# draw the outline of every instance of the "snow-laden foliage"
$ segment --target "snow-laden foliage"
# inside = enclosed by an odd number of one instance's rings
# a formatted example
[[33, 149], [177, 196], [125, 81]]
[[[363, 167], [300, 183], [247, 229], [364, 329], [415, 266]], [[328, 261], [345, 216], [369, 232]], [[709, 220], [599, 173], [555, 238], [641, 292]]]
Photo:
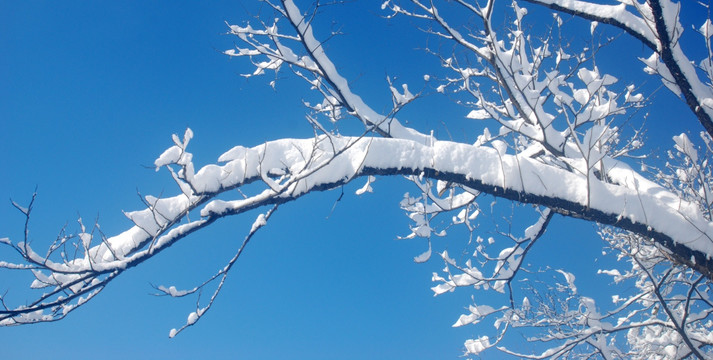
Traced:
[[704, 37], [698, 40], [699, 45], [708, 51], [703, 59], [690, 59], [684, 51], [682, 43], [685, 28], [680, 22], [681, 6], [700, 6], [696, 11], [711, 12], [702, 1], [698, 4], [677, 3], [670, 0], [651, 0], [647, 1], [627, 0], [606, 1], [611, 4], [603, 4], [593, 1], [569, 0], [524, 0], [531, 3], [539, 4], [595, 22], [600, 22], [617, 27], [639, 40], [653, 51], [651, 56], [642, 60], [646, 66], [645, 71], [650, 74], [658, 75], [665, 86], [682, 97], [708, 133], [713, 137], [713, 90], [710, 85], [713, 78], [711, 70], [711, 20], [707, 18], [703, 24], [692, 24], [694, 29]]
[[[425, 52], [439, 60], [441, 66], [423, 79], [433, 86], [434, 95], [448, 98], [466, 118], [489, 125], [470, 143], [435, 138], [432, 129], [412, 129], [396, 118], [402, 109], [420, 100], [422, 94], [388, 76], [385, 93], [393, 107], [385, 113], [378, 113], [353, 91], [315, 34], [321, 3], [315, 2], [302, 9], [292, 0], [264, 1], [275, 16], [237, 25], [228, 23], [228, 33], [235, 37], [236, 46], [224, 54], [244, 59], [249, 68], [243, 76], [256, 77], [286, 71], [305, 81], [310, 92], [304, 100], [315, 136], [307, 139], [278, 139], [250, 148], [236, 146], [219, 157], [216, 163], [198, 168], [188, 147], [194, 133], [189, 129], [155, 160], [156, 171], [166, 171], [177, 184], [176, 196], [144, 196], [144, 210], [125, 213], [135, 226], [115, 236], [105, 236], [97, 225], [89, 230], [80, 218], [77, 234], [62, 232], [43, 255], [31, 247], [27, 222], [21, 242], [0, 238], [0, 245], [11, 247], [21, 256], [22, 262], [0, 262], [0, 267], [33, 273], [35, 280], [28, 286], [45, 291], [24, 305], [1, 304], [0, 325], [16, 325], [60, 319], [98, 294], [114, 278], [217, 220], [261, 209], [238, 251], [215, 275], [189, 290], [157, 285], [157, 293], [173, 297], [199, 296], [210, 283], [213, 290], [207, 302], [199, 299], [182, 324], [168, 333], [172, 337], [197, 322], [211, 307], [232, 268], [248, 244], [281, 205], [313, 192], [337, 188], [358, 178], [365, 182], [356, 194], [379, 191], [371, 186], [377, 176], [404, 175], [412, 187], [399, 204], [412, 222], [402, 239], [426, 239], [426, 251], [414, 257], [415, 262], [444, 261], [444, 270], [433, 274], [435, 296], [467, 288], [506, 296], [502, 304], [475, 300], [453, 326], [493, 323], [463, 345], [470, 356], [494, 349], [523, 358], [712, 358], [711, 282], [713, 278], [713, 243], [710, 118], [713, 111], [710, 38], [713, 31], [710, 20], [696, 28], [708, 48], [706, 60], [691, 63], [679, 43], [683, 32], [677, 4], [667, 0], [620, 0], [605, 4], [573, 0], [525, 0], [555, 10], [551, 26], [532, 35], [526, 9], [521, 2], [389, 0], [380, 3], [384, 17], [410, 17], [421, 25], [427, 38], [450, 44], [452, 51]], [[693, 141], [685, 134], [671, 134], [673, 143], [666, 165], [650, 164], [637, 172], [629, 162], [643, 147], [641, 131], [622, 136], [621, 125], [647, 104], [635, 85], [610, 75], [596, 63], [598, 47], [567, 45], [560, 40], [567, 31], [562, 12], [592, 21], [592, 36], [600, 23], [616, 26], [651, 48], [652, 55], [642, 60], [646, 72], [660, 77], [667, 88], [682, 96], [706, 131]], [[566, 269], [549, 269], [546, 264], [530, 265], [529, 256], [557, 214], [598, 222], [606, 253], [617, 258], [617, 267], [598, 270], [612, 278], [612, 304], [602, 304], [578, 290], [576, 275]], [[531, 222], [513, 221], [490, 235], [478, 232], [485, 211], [496, 211], [492, 198], [505, 198]], [[459, 257], [441, 248], [438, 240], [456, 229], [466, 230], [470, 240]], [[541, 350], [529, 353], [506, 348], [507, 339], [521, 332]], [[363, 125], [357, 133], [344, 134], [340, 124], [351, 120]], [[30, 220], [33, 202], [28, 207], [12, 204]], [[497, 27], [494, 19], [506, 13], [507, 27]]]

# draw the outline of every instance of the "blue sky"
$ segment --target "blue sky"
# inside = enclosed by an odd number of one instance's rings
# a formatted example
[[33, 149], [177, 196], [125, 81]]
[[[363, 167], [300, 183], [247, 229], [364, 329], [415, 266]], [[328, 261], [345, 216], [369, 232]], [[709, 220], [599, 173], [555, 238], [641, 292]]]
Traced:
[[[191, 146], [197, 164], [206, 164], [236, 144], [251, 146], [276, 138], [311, 136], [300, 101], [309, 95], [304, 85], [283, 74], [276, 91], [266, 85], [270, 78], [243, 79], [238, 74], [251, 71], [244, 60], [227, 58], [219, 52], [231, 48], [234, 40], [226, 35], [225, 21], [240, 23], [260, 9], [240, 1], [188, 2], [87, 2], [0, 2], [0, 165], [0, 198], [26, 203], [37, 186], [39, 194], [31, 222], [31, 236], [38, 244], [53, 239], [65, 223], [73, 230], [80, 215], [88, 225], [97, 218], [105, 234], [113, 235], [131, 226], [121, 212], [141, 208], [137, 193], [157, 195], [176, 192], [168, 174], [151, 169], [152, 161], [171, 144], [170, 135], [191, 126], [196, 136]], [[416, 191], [398, 179], [379, 179], [374, 187], [376, 192], [359, 197], [352, 195], [362, 182], [346, 187], [346, 194], [331, 212], [339, 191], [314, 194], [282, 208], [264, 231], [259, 233], [237, 265], [217, 303], [199, 323], [171, 340], [167, 331], [184, 323], [196, 300], [149, 296], [152, 284], [190, 288], [222, 266], [234, 253], [256, 215], [225, 220], [184, 240], [155, 259], [125, 273], [88, 304], [60, 322], [0, 329], [0, 358], [42, 358], [73, 353], [75, 358], [165, 358], [328, 359], [457, 358], [464, 340], [478, 334], [477, 327], [450, 328], [475, 293], [463, 290], [434, 299], [430, 274], [443, 266], [438, 260], [418, 266], [411, 260], [427, 247], [422, 241], [396, 241], [396, 236], [408, 234], [408, 220], [397, 206], [405, 191]], [[424, 71], [438, 62], [417, 49], [425, 46], [412, 20], [382, 20], [377, 2], [363, 1], [328, 10], [323, 17], [323, 30], [341, 26], [345, 35], [329, 41], [327, 50], [354, 88], [378, 111], [391, 105], [384, 77], [397, 76], [418, 90]], [[587, 269], [597, 265], [601, 245], [591, 224], [557, 218], [534, 259], [545, 259], [552, 264]], [[430, 106], [437, 98], [426, 98], [424, 107], [400, 115], [426, 133], [433, 128], [437, 136], [472, 139], [476, 136], [460, 110]], [[671, 124], [667, 117], [688, 111], [665, 94], [659, 94], [662, 103], [671, 103], [649, 118], [652, 148], [668, 147], [670, 134], [697, 126], [693, 120]], [[8, 202], [0, 203], [0, 236], [20, 241], [24, 218]], [[14, 272], [0, 271], [0, 289], [11, 304], [23, 303], [28, 278]], [[578, 286], [595, 291], [607, 278], [588, 277], [585, 271]], [[640, 70], [642, 64], [632, 61], [612, 68], [625, 74]], [[616, 60], [603, 56], [599, 63], [605, 72]], [[458, 239], [440, 246], [458, 248]], [[657, 80], [648, 77], [649, 87], [655, 89]], [[0, 249], [3, 260], [11, 255]]]

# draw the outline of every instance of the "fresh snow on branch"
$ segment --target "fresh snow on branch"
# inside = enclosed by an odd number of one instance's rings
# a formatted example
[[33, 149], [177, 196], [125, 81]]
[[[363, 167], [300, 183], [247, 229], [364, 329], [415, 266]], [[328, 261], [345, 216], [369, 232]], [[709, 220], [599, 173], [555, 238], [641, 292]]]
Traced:
[[[80, 217], [76, 234], [61, 233], [44, 253], [31, 247], [28, 225], [35, 198], [27, 206], [11, 203], [26, 219], [24, 240], [0, 239], [0, 244], [20, 254], [21, 262], [0, 261], [0, 268], [29, 271], [34, 277], [28, 287], [43, 292], [23, 305], [10, 306], [0, 295], [0, 326], [59, 320], [94, 297], [118, 275], [162, 252], [185, 237], [227, 217], [249, 213], [253, 220], [241, 245], [230, 260], [205, 281], [184, 291], [173, 286], [155, 286], [158, 295], [174, 297], [196, 296], [200, 299], [178, 327], [168, 331], [171, 338], [198, 322], [212, 306], [232, 268], [250, 242], [281, 205], [316, 191], [335, 189], [358, 180], [357, 196], [378, 191], [373, 185], [379, 176], [403, 176], [416, 192], [404, 194], [399, 205], [411, 222], [403, 239], [422, 239], [428, 246], [413, 262], [443, 261], [444, 267], [432, 275], [434, 295], [443, 295], [467, 287], [481, 292], [491, 291], [504, 302], [490, 305], [490, 297], [477, 297], [452, 326], [476, 325], [492, 319], [492, 327], [464, 343], [465, 354], [478, 354], [495, 349], [509, 355], [531, 359], [572, 357], [631, 358], [708, 358], [712, 357], [713, 211], [713, 139], [711, 21], [694, 27], [706, 43], [707, 58], [692, 63], [681, 48], [680, 4], [667, 0], [617, 0], [606, 4], [581, 0], [528, 0], [505, 3], [493, 1], [382, 1], [381, 9], [387, 18], [406, 17], [420, 25], [426, 36], [448, 44], [451, 52], [427, 50], [441, 65], [424, 78], [424, 90], [386, 76], [383, 95], [388, 108], [379, 113], [354, 92], [314, 32], [323, 2], [316, 2], [304, 13], [293, 0], [263, 1], [275, 16], [227, 26], [237, 45], [223, 54], [245, 60], [248, 78], [286, 70], [306, 83], [310, 96], [303, 98], [314, 137], [277, 139], [250, 147], [238, 145], [220, 155], [215, 163], [197, 166], [189, 149], [194, 134], [189, 128], [153, 162], [157, 171], [165, 172], [177, 184], [171, 196], [142, 196], [143, 209], [124, 213], [134, 226], [114, 236], [105, 236], [98, 226], [86, 226]], [[665, 165], [656, 165], [640, 153], [643, 129], [626, 138], [621, 127], [649, 102], [636, 86], [609, 74], [595, 58], [605, 43], [577, 50], [561, 42], [568, 26], [556, 12], [552, 27], [541, 31], [527, 23], [528, 10], [521, 3], [542, 6], [588, 20], [593, 38], [605, 24], [617, 27], [650, 47], [651, 56], [635, 60], [684, 100], [705, 130], [697, 138], [685, 133], [671, 134], [672, 144]], [[625, 290], [614, 290], [610, 305], [586, 295], [578, 279], [588, 276], [545, 264], [530, 265], [530, 252], [540, 243], [556, 214], [597, 222], [604, 253], [616, 257], [617, 267], [594, 270]], [[461, 142], [438, 139], [433, 129], [409, 128], [394, 115], [418, 102], [425, 93], [456, 105], [463, 121], [488, 125]], [[513, 214], [490, 233], [479, 229], [488, 213], [501, 210], [494, 199], [511, 200]], [[511, 329], [527, 329], [529, 342], [540, 344], [542, 349], [527, 353], [506, 347], [503, 342]], [[464, 230], [469, 238], [463, 249], [440, 249], [439, 239]], [[356, 121], [361, 130], [346, 135], [338, 125], [345, 121]], [[497, 11], [512, 11], [505, 28], [493, 19]], [[199, 296], [209, 288], [214, 289], [208, 300]], [[640, 161], [641, 171], [632, 167], [631, 157]], [[63, 251], [67, 245], [75, 246], [74, 254]], [[527, 214], [523, 220], [515, 216], [516, 210]]]

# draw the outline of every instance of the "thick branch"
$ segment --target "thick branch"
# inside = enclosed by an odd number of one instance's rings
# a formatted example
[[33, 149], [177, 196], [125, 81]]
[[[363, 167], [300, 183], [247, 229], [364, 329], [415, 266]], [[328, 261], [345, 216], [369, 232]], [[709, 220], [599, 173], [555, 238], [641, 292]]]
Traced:
[[[713, 263], [709, 258], [713, 251], [713, 225], [706, 220], [694, 205], [685, 202], [663, 188], [646, 180], [624, 164], [609, 159], [607, 165], [610, 184], [539, 162], [528, 157], [503, 154], [499, 154], [495, 149], [442, 141], [426, 146], [407, 140], [375, 138], [366, 139], [336, 138], [328, 144], [352, 144], [350, 148], [322, 169], [291, 185], [289, 190], [270, 201], [274, 203], [288, 201], [310, 191], [330, 189], [344, 184], [359, 176], [376, 175], [422, 175], [436, 179], [461, 184], [488, 194], [521, 202], [537, 204], [549, 207], [561, 214], [615, 226], [641, 234], [662, 244], [679, 261], [709, 277], [713, 279]], [[311, 147], [315, 139], [300, 140], [278, 140], [246, 151], [240, 165], [228, 163], [222, 167], [249, 169], [257, 166], [258, 159], [270, 159], [279, 168], [284, 168], [292, 156], [285, 143], [296, 149]], [[206, 215], [225, 215], [243, 211], [247, 201], [238, 200], [233, 202], [210, 202], [202, 212]], [[234, 188], [241, 184], [225, 181], [224, 188]], [[255, 173], [239, 178], [246, 180], [260, 175]]]

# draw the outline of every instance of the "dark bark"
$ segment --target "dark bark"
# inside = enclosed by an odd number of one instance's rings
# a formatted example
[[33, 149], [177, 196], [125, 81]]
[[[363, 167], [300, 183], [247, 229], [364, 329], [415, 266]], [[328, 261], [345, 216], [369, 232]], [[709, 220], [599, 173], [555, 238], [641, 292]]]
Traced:
[[[418, 175], [422, 173], [427, 177], [464, 185], [490, 195], [524, 203], [541, 205], [549, 208], [562, 215], [596, 222], [601, 224], [614, 226], [621, 229], [634, 232], [654, 241], [665, 249], [673, 262], [681, 264], [695, 270], [709, 279], [713, 280], [713, 260], [704, 253], [688, 248], [665, 234], [652, 230], [649, 225], [632, 221], [627, 218], [621, 218], [618, 214], [608, 213], [566, 200], [526, 193], [491, 185], [484, 184], [480, 181], [468, 179], [463, 174], [453, 174], [440, 172], [434, 169], [365, 169], [361, 175]], [[327, 186], [331, 188], [335, 186]]]

